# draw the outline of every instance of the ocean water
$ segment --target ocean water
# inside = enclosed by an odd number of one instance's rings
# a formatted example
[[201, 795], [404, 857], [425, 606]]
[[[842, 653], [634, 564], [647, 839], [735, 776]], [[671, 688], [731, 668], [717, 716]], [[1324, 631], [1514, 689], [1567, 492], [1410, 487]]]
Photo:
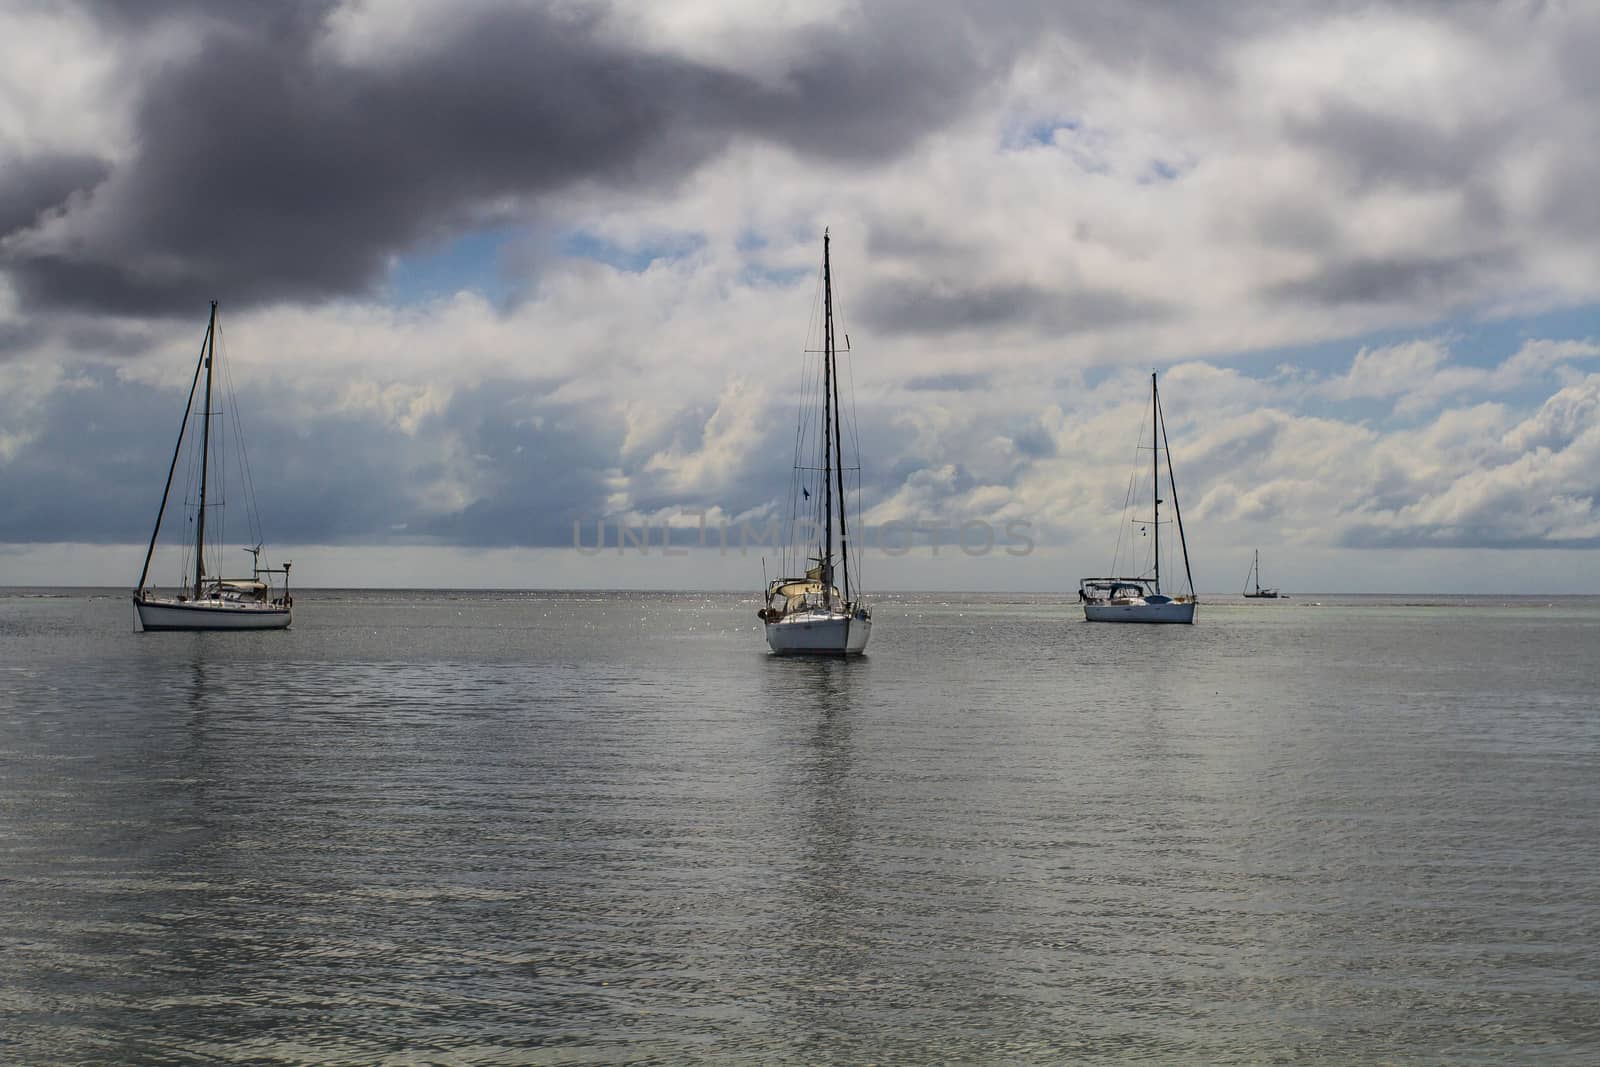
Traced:
[[1087, 625], [1070, 596], [879, 596], [869, 656], [856, 662], [781, 660], [767, 655], [751, 597], [649, 594], [302, 592], [286, 634], [136, 634], [122, 593], [0, 591], [0, 1061], [22, 1063], [1032, 1062], [1218, 1064], [1600, 1064], [1600, 599], [1305, 597], [1271, 603], [1212, 597], [1194, 628]]

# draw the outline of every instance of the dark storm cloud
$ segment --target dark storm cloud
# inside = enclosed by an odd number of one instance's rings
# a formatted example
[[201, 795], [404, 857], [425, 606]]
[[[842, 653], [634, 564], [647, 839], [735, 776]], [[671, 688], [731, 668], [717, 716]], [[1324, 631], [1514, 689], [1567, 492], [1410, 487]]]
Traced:
[[[95, 370], [88, 385], [50, 395], [37, 415], [42, 430], [25, 451], [0, 469], [0, 496], [9, 503], [0, 515], [0, 542], [139, 543], [149, 538], [181, 413], [182, 395], [116, 380], [105, 370]], [[342, 530], [364, 529], [383, 516], [370, 514], [382, 499], [370, 491], [369, 482], [396, 474], [392, 446], [359, 420], [320, 424], [314, 421], [302, 431], [291, 431], [269, 416], [251, 420], [257, 494], [264, 508], [268, 537], [282, 541], [289, 527], [314, 539], [336, 540]], [[164, 526], [163, 543], [184, 538], [180, 483]], [[327, 462], [330, 455], [347, 457], [348, 462]], [[180, 460], [178, 479], [184, 479], [186, 469]], [[166, 432], [152, 433], [152, 425], [161, 425]]]
[[1464, 299], [1475, 291], [1497, 271], [1511, 267], [1511, 256], [1495, 252], [1473, 256], [1363, 259], [1330, 262], [1305, 277], [1277, 285], [1268, 294], [1279, 300], [1323, 305], [1388, 304]]
[[65, 541], [136, 543], [148, 538], [172, 446], [170, 437], [161, 445], [148, 430], [149, 421], [156, 418], [176, 432], [182, 400], [162, 391], [116, 381], [108, 370], [86, 371], [87, 387], [53, 391], [30, 416], [39, 429], [31, 443], [8, 463], [0, 465], [0, 537], [0, 542]]
[[0, 323], [0, 360], [10, 359], [24, 354], [35, 348], [49, 334], [43, 325], [35, 321]]
[[1347, 102], [1329, 101], [1313, 116], [1290, 118], [1284, 129], [1290, 140], [1325, 156], [1330, 168], [1347, 176], [1358, 188], [1393, 185], [1409, 189], [1454, 189], [1486, 162], [1497, 160], [1513, 142], [1520, 126], [1506, 117], [1482, 117], [1459, 126], [1444, 127], [1407, 114], [1361, 107]]
[[[19, 225], [97, 180], [93, 212], [77, 202], [71, 242], [35, 240], [11, 246], [0, 261], [31, 306], [76, 305], [128, 313], [187, 311], [199, 293], [226, 292], [233, 306], [279, 300], [316, 300], [372, 288], [390, 255], [461, 228], [491, 222], [496, 209], [583, 181], [632, 188], [670, 186], [736, 136], [764, 138], [826, 161], [859, 163], [894, 156], [961, 110], [999, 62], [975, 44], [964, 16], [877, 4], [845, 24], [800, 35], [786, 76], [771, 84], [620, 41], [604, 31], [600, 8], [463, 6], [438, 34], [372, 64], [344, 63], [325, 44], [322, 4], [166, 8], [168, 23], [185, 22], [202, 40], [191, 56], [133, 77], [135, 154], [105, 177], [105, 162], [25, 160], [28, 175], [2, 203]], [[119, 4], [102, 17], [117, 23], [128, 17]]]
[[[455, 544], [570, 545], [572, 518], [598, 513], [609, 490], [603, 481], [623, 430], [547, 400], [548, 385], [497, 381], [460, 395], [409, 436], [371, 414], [349, 411], [309, 416], [275, 407], [259, 391], [241, 393], [237, 409], [244, 422], [249, 468], [266, 538], [272, 543], [372, 543], [446, 539]], [[29, 446], [0, 468], [0, 543], [48, 542], [141, 543], [149, 537], [182, 412], [183, 393], [122, 381], [104, 367], [86, 371], [78, 388], [51, 393], [33, 419], [39, 430]], [[235, 408], [229, 403], [212, 431], [225, 442], [220, 462], [232, 506], [225, 513], [233, 544], [246, 540], [240, 476], [230, 424]], [[186, 537], [183, 490], [187, 467], [181, 458], [161, 543], [179, 543]], [[459, 475], [471, 505], [444, 515], [420, 497], [432, 485], [452, 483]], [[468, 471], [445, 464], [457, 440], [472, 454]]]
[[54, 346], [76, 357], [122, 359], [131, 354], [149, 352], [157, 341], [157, 332], [150, 324], [132, 320], [103, 319], [90, 314], [68, 313], [54, 316], [35, 315], [25, 319], [0, 322], [0, 362], [33, 356]]
[[108, 163], [88, 156], [69, 154], [45, 154], [0, 164], [0, 239], [16, 231], [33, 226], [46, 211], [63, 208], [71, 195], [88, 190], [104, 179], [111, 171]]
[[1116, 291], [1087, 289], [1055, 290], [1024, 283], [956, 284], [924, 279], [903, 279], [875, 283], [864, 293], [864, 318], [870, 326], [888, 333], [925, 334], [959, 330], [1024, 325], [1056, 334], [1068, 334], [1139, 321], [1151, 321], [1167, 317], [1171, 310], [1160, 304], [1130, 298]]
[[455, 396], [437, 422], [451, 428], [475, 463], [471, 488], [475, 499], [459, 510], [414, 521], [408, 531], [459, 545], [486, 546], [564, 546], [572, 544], [573, 523], [603, 515], [609, 490], [607, 479], [613, 474], [626, 429], [621, 420], [546, 401], [547, 386], [534, 387], [520, 381], [488, 382]]
[[1600, 171], [1600, 109], [1592, 105], [1600, 95], [1600, 65], [1595, 62], [1596, 49], [1600, 47], [1600, 20], [1591, 19], [1567, 26], [1554, 47], [1560, 80], [1567, 100], [1585, 102], [1582, 110], [1574, 113], [1585, 125], [1562, 139], [1562, 151], [1553, 157], [1539, 187], [1538, 216], [1553, 240], [1568, 241], [1575, 236], [1591, 244], [1600, 237], [1600, 199], [1594, 195], [1595, 174]]

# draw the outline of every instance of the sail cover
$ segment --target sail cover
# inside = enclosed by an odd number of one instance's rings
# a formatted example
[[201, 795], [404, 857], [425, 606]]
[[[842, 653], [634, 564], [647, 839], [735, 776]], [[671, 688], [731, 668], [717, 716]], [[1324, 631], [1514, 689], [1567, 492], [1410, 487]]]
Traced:
[[807, 596], [820, 596], [827, 592], [832, 599], [843, 599], [837, 587], [825, 587], [823, 583], [817, 580], [796, 578], [774, 583], [769, 593], [768, 600], [770, 604], [780, 597], [785, 599], [785, 610], [791, 610], [799, 606], [798, 601]]
[[215, 582], [219, 588], [244, 593], [264, 593], [267, 589], [267, 584], [258, 580], [244, 579], [222, 579]]

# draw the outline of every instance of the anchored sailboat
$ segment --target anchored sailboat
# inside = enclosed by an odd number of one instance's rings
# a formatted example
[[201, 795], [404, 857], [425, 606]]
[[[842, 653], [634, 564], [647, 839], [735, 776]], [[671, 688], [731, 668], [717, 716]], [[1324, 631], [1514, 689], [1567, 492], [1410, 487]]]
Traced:
[[[1277, 589], [1261, 587], [1259, 580], [1259, 550], [1257, 549], [1254, 554], [1251, 570], [1247, 575], [1243, 596], [1250, 598], [1280, 598], [1280, 594]], [[1254, 584], [1253, 592], [1251, 588], [1252, 580]]]
[[[1141, 570], [1136, 577], [1085, 578], [1080, 581], [1080, 599], [1084, 607], [1086, 622], [1190, 623], [1194, 621], [1197, 605], [1173, 474], [1164, 418], [1159, 400], [1156, 375], [1152, 372], [1151, 433], [1151, 460], [1152, 510], [1149, 518], [1133, 518], [1132, 525], [1139, 528], [1142, 540], [1147, 537], [1151, 546], [1148, 570]], [[1164, 451], [1167, 455], [1167, 485], [1170, 489], [1175, 523], [1183, 559], [1186, 594], [1172, 596], [1163, 592], [1161, 566], [1161, 481], [1160, 458]], [[1120, 533], [1111, 573], [1116, 574], [1121, 553]], [[1129, 553], [1131, 570], [1136, 553], [1131, 543]]]
[[[821, 387], [821, 425], [808, 405], [802, 410], [797, 438], [792, 490], [796, 527], [803, 521], [817, 527], [816, 555], [806, 555], [810, 547], [794, 550], [800, 558], [790, 560], [791, 548], [784, 548], [785, 571], [802, 573], [801, 577], [781, 577], [766, 584], [764, 607], [759, 612], [771, 651], [780, 654], [855, 655], [864, 651], [871, 631], [871, 614], [859, 594], [859, 561], [850, 558], [845, 471], [854, 470], [859, 481], [859, 466], [845, 467], [829, 240], [825, 230], [823, 264], [823, 344], [819, 383]], [[856, 591], [852, 597], [852, 567], [855, 567]]]
[[[290, 626], [292, 599], [287, 590], [290, 562], [280, 568], [260, 567], [259, 521], [252, 498], [247, 511], [254, 536], [248, 551], [253, 561], [250, 577], [217, 577], [207, 571], [207, 550], [220, 551], [223, 531], [220, 515], [224, 500], [219, 493], [223, 479], [222, 462], [213, 471], [213, 453], [221, 448], [211, 440], [213, 424], [223, 413], [212, 409], [216, 370], [217, 304], [213, 300], [209, 320], [149, 546], [133, 601], [140, 627], [147, 631], [196, 630], [249, 630], [282, 629]], [[193, 516], [194, 530], [192, 569], [193, 583], [188, 585], [189, 565], [186, 559], [179, 592], [162, 597], [147, 585], [151, 566], [203, 369], [205, 376], [204, 404], [197, 455], [191, 454], [191, 478], [195, 459], [199, 459], [198, 496]], [[248, 499], [251, 489], [235, 408], [234, 430], [243, 487]], [[220, 518], [213, 526], [213, 544], [207, 545], [208, 512], [215, 510]], [[273, 591], [272, 576], [282, 574], [282, 592]]]

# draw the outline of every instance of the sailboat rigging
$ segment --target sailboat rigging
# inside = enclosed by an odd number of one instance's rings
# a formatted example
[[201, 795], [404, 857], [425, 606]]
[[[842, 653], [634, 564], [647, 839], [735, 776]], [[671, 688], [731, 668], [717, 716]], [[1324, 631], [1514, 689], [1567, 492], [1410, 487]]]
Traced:
[[[1195, 594], [1162, 408], [1160, 403], [1156, 374], [1151, 374], [1151, 516], [1147, 519], [1136, 518], [1131, 521], [1145, 535], [1151, 537], [1150, 573], [1139, 572], [1136, 576], [1085, 578], [1080, 581], [1079, 597], [1084, 608], [1086, 622], [1193, 623], [1198, 603]], [[1167, 454], [1167, 485], [1170, 491], [1175, 526], [1184, 564], [1183, 577], [1188, 593], [1172, 596], [1163, 591], [1161, 565], [1162, 490], [1160, 456]], [[1116, 575], [1120, 561], [1114, 556], [1111, 574]]]
[[[797, 528], [803, 511], [817, 533], [816, 555], [785, 561], [786, 572], [802, 571], [802, 576], [776, 578], [765, 585], [765, 604], [757, 613], [763, 624], [770, 649], [777, 654], [856, 655], [864, 651], [871, 631], [871, 615], [859, 592], [859, 560], [853, 561], [857, 572], [856, 592], [852, 596], [852, 564], [845, 477], [844, 440], [836, 336], [829, 232], [825, 231], [823, 245], [823, 346], [820, 351], [821, 425], [816, 440], [811, 435], [818, 427], [803, 408], [796, 437], [795, 482], [798, 493], [792, 495]], [[816, 449], [820, 454], [820, 466], [807, 465]], [[817, 500], [815, 513], [807, 506]], [[837, 567], [834, 559], [837, 531]]]
[[[1243, 596], [1250, 598], [1267, 598], [1276, 599], [1282, 596], [1276, 588], [1265, 588], [1260, 585], [1259, 556], [1259, 548], [1254, 553], [1251, 569], [1247, 576]], [[1252, 581], [1254, 586], [1252, 591]]]
[[[132, 596], [138, 624], [144, 631], [285, 629], [291, 622], [292, 599], [287, 589], [291, 562], [277, 568], [260, 566], [261, 545], [257, 523], [253, 545], [245, 548], [253, 560], [250, 577], [215, 577], [207, 571], [207, 519], [209, 511], [221, 508], [223, 501], [210, 499], [209, 492], [222, 478], [221, 463], [213, 476], [212, 457], [218, 446], [212, 442], [212, 421], [222, 413], [213, 409], [214, 386], [217, 375], [217, 302], [212, 300], [209, 319], [154, 526], [136, 590]], [[190, 586], [185, 566], [178, 593], [163, 596], [147, 585], [180, 456], [182, 455], [202, 371], [206, 379], [200, 424], [198, 498], [194, 511], [193, 582]], [[234, 404], [234, 423], [245, 493], [251, 492]], [[282, 575], [282, 591], [273, 590], [273, 575]], [[252, 499], [248, 513], [256, 515]]]

